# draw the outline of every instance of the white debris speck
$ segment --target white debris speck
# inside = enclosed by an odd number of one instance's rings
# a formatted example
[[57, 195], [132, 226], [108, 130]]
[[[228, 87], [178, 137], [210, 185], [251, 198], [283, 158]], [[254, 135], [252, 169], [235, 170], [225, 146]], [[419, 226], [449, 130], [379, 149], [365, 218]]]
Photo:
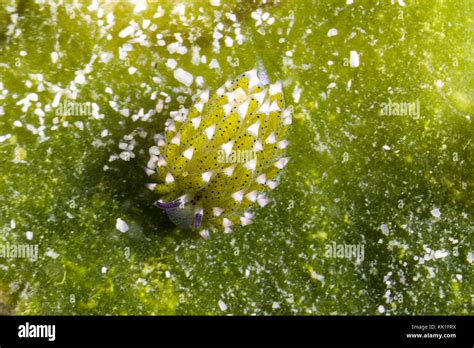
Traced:
[[388, 236], [390, 232], [388, 226], [386, 224], [382, 224], [380, 227], [381, 230], [384, 235]]
[[353, 4], [353, 0], [346, 0], [346, 4], [349, 5]]
[[53, 64], [57, 63], [59, 57], [57, 52], [52, 52], [51, 55], [51, 60]]
[[338, 34], [338, 30], [334, 28], [332, 28], [328, 31], [327, 35], [328, 37], [332, 37], [337, 35]]
[[31, 101], [36, 101], [34, 102], [38, 101], [38, 95], [35, 93], [31, 93], [27, 95], [27, 98]]
[[177, 41], [172, 43], [167, 46], [168, 51], [172, 54], [177, 53], [181, 55], [182, 55], [186, 54], [188, 50], [187, 47], [183, 46], [181, 42]]
[[131, 3], [135, 3], [134, 13], [138, 13], [142, 12], [147, 9], [147, 1], [145, 0], [137, 0]]
[[114, 16], [113, 12], [109, 12], [106, 17], [106, 20], [109, 25], [110, 25], [114, 24], [114, 20], [115, 16]]
[[322, 283], [324, 283], [325, 279], [325, 276], [319, 274], [314, 271], [311, 271], [311, 275], [310, 273], [311, 278], [319, 281]]
[[167, 271], [169, 270], [165, 271], [165, 276], [168, 280], [171, 276], [171, 275], [169, 271]]
[[42, 109], [38, 108], [36, 110], [35, 108], [34, 114], [40, 117], [44, 117], [45, 115], [44, 111]]
[[303, 89], [296, 85], [293, 91], [292, 96], [296, 104], [297, 103], [298, 103], [300, 99]]
[[232, 47], [233, 45], [234, 40], [230, 37], [228, 35], [225, 39], [225, 45], [228, 47]]
[[107, 266], [106, 268], [105, 266], [101, 268], [101, 271], [104, 275], [106, 273], [108, 269], [107, 270]]
[[250, 275], [250, 271], [251, 270], [247, 269], [245, 271], [245, 276], [247, 279]]
[[437, 88], [441, 89], [442, 88], [444, 84], [443, 81], [439, 80], [435, 81], [435, 86], [436, 84]]
[[449, 253], [447, 251], [443, 250], [436, 250], [434, 254], [434, 258], [437, 259], [445, 258]]
[[180, 3], [175, 5], [172, 11], [173, 14], [176, 14], [180, 16], [184, 16], [185, 15], [186, 5], [184, 3]]
[[389, 150], [392, 148], [388, 145], [383, 145], [382, 149], [383, 148], [385, 150]]
[[194, 79], [193, 75], [190, 73], [180, 68], [179, 68], [174, 71], [174, 75], [175, 79], [187, 86], [189, 87], [192, 83]]
[[293, 52], [290, 50], [288, 51], [286, 51], [285, 54], [287, 57], [292, 57], [293, 56]]
[[204, 84], [204, 80], [202, 76], [197, 76], [196, 79], [196, 85], [200, 87], [202, 87]]
[[58, 258], [59, 256], [59, 254], [52, 249], [48, 248], [46, 252], [45, 251], [45, 255], [54, 259]]
[[124, 38], [130, 35], [134, 32], [134, 28], [131, 26], [129, 26], [127, 27], [120, 32], [119, 35], [120, 38]]
[[7, 135], [0, 136], [0, 143], [1, 143], [11, 138], [11, 134], [5, 134]]
[[168, 59], [166, 63], [166, 66], [171, 69], [175, 69], [177, 65], [177, 61], [173, 59]]
[[222, 311], [226, 311], [228, 307], [227, 306], [224, 302], [225, 301], [219, 300], [218, 303], [219, 307]]
[[470, 263], [473, 263], [474, 261], [474, 252], [471, 251], [471, 253], [470, 251], [467, 257], [467, 261]]
[[280, 303], [278, 302], [273, 302], [272, 307], [272, 309], [279, 309], [280, 307]]
[[360, 63], [359, 54], [358, 55], [357, 51], [350, 51], [350, 66], [353, 67], [358, 67]]
[[10, 225], [11, 229], [15, 229], [16, 227], [16, 221], [15, 220], [11, 220], [10, 223]]
[[218, 62], [216, 59], [212, 59], [212, 60], [209, 65], [210, 68], [213, 69], [219, 69], [220, 67], [219, 63]]
[[255, 11], [251, 13], [251, 17], [256, 20], [260, 20], [261, 18], [261, 11], [259, 8], [258, 11]]
[[128, 73], [131, 75], [133, 75], [137, 70], [135, 67], [131, 66], [130, 68], [129, 66]]
[[85, 76], [82, 74], [78, 74], [75, 78], [75, 82], [78, 84], [85, 84], [86, 80]]
[[456, 274], [456, 277], [460, 282], [463, 278], [464, 277], [460, 274]]
[[439, 209], [437, 208], [435, 208], [431, 210], [432, 217], [433, 216], [437, 218], [439, 218], [441, 215], [441, 213]]
[[13, 124], [15, 127], [22, 127], [22, 125], [23, 125], [21, 121], [15, 120]]
[[129, 229], [129, 227], [125, 221], [120, 218], [117, 218], [116, 223], [116, 229], [124, 233], [128, 231]]
[[74, 125], [79, 129], [82, 131], [84, 128], [84, 123], [81, 121], [78, 121], [74, 122]]
[[106, 129], [101, 132], [101, 137], [106, 137], [109, 133], [110, 132]]
[[378, 312], [380, 313], [384, 313], [385, 311], [385, 309], [383, 305], [380, 305], [378, 308]]
[[129, 151], [124, 151], [119, 154], [119, 158], [123, 160], [124, 161], [130, 161], [130, 160], [132, 157], [132, 153]]
[[404, 0], [398, 0], [399, 5], [403, 7], [405, 6]]
[[33, 233], [32, 231], [28, 231], [27, 230], [26, 235], [27, 240], [32, 240], [33, 238]]

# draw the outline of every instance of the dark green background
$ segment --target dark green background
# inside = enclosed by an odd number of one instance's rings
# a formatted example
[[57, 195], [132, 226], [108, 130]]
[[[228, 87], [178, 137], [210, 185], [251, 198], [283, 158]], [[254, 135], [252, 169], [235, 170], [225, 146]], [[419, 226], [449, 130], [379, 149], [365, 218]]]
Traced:
[[[152, 18], [159, 3], [149, 1], [146, 10], [134, 14], [134, 6], [125, 1], [104, 5], [104, 18], [112, 10], [116, 23], [107, 31], [100, 25], [97, 10], [87, 8], [90, 4], [76, 6], [0, 0], [0, 81], [8, 92], [0, 101], [5, 113], [0, 116], [0, 136], [10, 134], [10, 138], [0, 143], [0, 242], [37, 243], [41, 254], [36, 263], [23, 259], [0, 259], [0, 299], [2, 311], [20, 314], [380, 314], [379, 305], [386, 314], [472, 314], [473, 184], [473, 1], [405, 1], [405, 6], [389, 1], [284, 1], [261, 4], [248, 1], [222, 1], [219, 7], [204, 1], [186, 2], [185, 19], [174, 13], [172, 1], [160, 2], [166, 14], [160, 18]], [[151, 206], [156, 197], [142, 186], [147, 179], [143, 171], [154, 133], [162, 130], [169, 111], [192, 104], [191, 95], [199, 91], [195, 83], [186, 89], [165, 65], [168, 58], [176, 59], [179, 68], [204, 77], [204, 86], [215, 90], [226, 80], [255, 66], [257, 57], [262, 60], [272, 80], [283, 80], [287, 105], [293, 105], [295, 112], [288, 153], [291, 159], [278, 188], [272, 194], [273, 204], [257, 211], [254, 224], [205, 241], [192, 233], [175, 229], [163, 212]], [[98, 55], [84, 85], [79, 86], [76, 102], [96, 102], [105, 118], [65, 117], [70, 123], [51, 130], [55, 112], [46, 112], [44, 138], [29, 131], [25, 125], [41, 126], [32, 106], [26, 113], [15, 103], [35, 91], [43, 107], [54, 100], [54, 91], [36, 92], [39, 84], [30, 74], [42, 74], [45, 81], [65, 89], [94, 54]], [[118, 58], [119, 48], [130, 39], [117, 36], [132, 20], [141, 25], [144, 17], [157, 24], [157, 31], [143, 30], [151, 46], [134, 45], [127, 62]], [[111, 87], [121, 108], [129, 108], [131, 115], [154, 108], [157, 103], [149, 98], [153, 91], [169, 93], [171, 102], [148, 122], [135, 121], [111, 109], [105, 87]], [[362, 261], [325, 257], [326, 244], [363, 244], [366, 258]], [[135, 159], [108, 161], [111, 155], [120, 153], [118, 143], [139, 126], [148, 132], [147, 138], [136, 137]], [[420, 101], [421, 117], [380, 115], [381, 103]], [[181, 33], [187, 54], [170, 54], [166, 46], [157, 46], [158, 32], [168, 44], [176, 41], [174, 34]], [[245, 41], [227, 48], [223, 40], [228, 34], [235, 40], [234, 24], [225, 14], [234, 13]], [[257, 26], [250, 14], [260, 8], [275, 18], [275, 23]], [[218, 22], [224, 23], [219, 53], [213, 50], [213, 33]], [[207, 56], [207, 64], [192, 64], [192, 46]], [[360, 66], [352, 68], [347, 64], [352, 49], [360, 54]], [[116, 218], [125, 220], [131, 229], [124, 234], [115, 229]], [[431, 259], [435, 250], [448, 251], [446, 258]], [[105, 51], [114, 55], [107, 64], [99, 58]], [[222, 68], [210, 69], [208, 64], [215, 57]], [[303, 90], [298, 103], [292, 96], [295, 88]], [[60, 53], [57, 65], [51, 62], [52, 51]], [[45, 254], [50, 248], [60, 255], [55, 259]], [[26, 230], [35, 233], [32, 242], [25, 239]], [[338, 36], [327, 37], [330, 28], [337, 28]], [[430, 212], [437, 207], [442, 214], [438, 219]], [[127, 63], [139, 70], [130, 76]], [[381, 232], [382, 223], [389, 228], [388, 236]], [[219, 301], [226, 303], [227, 311], [220, 310]], [[73, 125], [82, 120], [84, 131]], [[22, 128], [12, 125], [16, 119], [22, 122]], [[131, 251], [128, 260], [124, 255], [127, 247]], [[105, 128], [111, 135], [100, 137]]]

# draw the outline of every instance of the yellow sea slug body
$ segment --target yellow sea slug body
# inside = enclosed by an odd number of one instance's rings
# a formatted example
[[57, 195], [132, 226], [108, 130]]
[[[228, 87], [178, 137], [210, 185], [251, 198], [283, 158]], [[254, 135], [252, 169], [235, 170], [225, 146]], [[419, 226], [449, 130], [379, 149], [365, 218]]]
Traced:
[[147, 174], [157, 183], [145, 184], [150, 189], [164, 196], [154, 204], [160, 208], [165, 209], [170, 219], [180, 227], [197, 229], [202, 237], [209, 238], [210, 231], [221, 230], [230, 234], [234, 225], [250, 225], [254, 216], [250, 211], [253, 207], [262, 207], [269, 203], [265, 193], [277, 187], [279, 171], [288, 163], [288, 158], [283, 156], [288, 143], [285, 136], [292, 121], [292, 108], [285, 108], [281, 83], [270, 84], [265, 74], [254, 69], [241, 75], [236, 80], [228, 81], [211, 96], [208, 91], [202, 92], [194, 106], [190, 110], [184, 109], [171, 113], [165, 125], [165, 133], [155, 136], [156, 144], [150, 150], [151, 156], [146, 169]]

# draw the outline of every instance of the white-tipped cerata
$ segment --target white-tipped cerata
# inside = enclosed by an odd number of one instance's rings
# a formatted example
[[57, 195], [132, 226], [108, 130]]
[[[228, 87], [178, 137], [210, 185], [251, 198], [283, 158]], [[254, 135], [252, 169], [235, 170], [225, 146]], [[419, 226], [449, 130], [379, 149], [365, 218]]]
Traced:
[[201, 116], [193, 118], [192, 117], [191, 121], [194, 128], [197, 129], [199, 126], [201, 122]]
[[245, 168], [251, 171], [254, 171], [256, 168], [257, 163], [257, 159], [255, 158], [245, 163], [244, 166]]
[[260, 106], [263, 102], [265, 97], [266, 92], [265, 91], [261, 91], [263, 92], [255, 93], [253, 96], [257, 101]]
[[196, 108], [198, 112], [202, 113], [204, 107], [204, 103], [205, 102], [201, 101], [197, 103], [196, 103], [194, 107]]
[[243, 119], [245, 118], [248, 110], [249, 105], [249, 101], [245, 101], [247, 102], [242, 103], [237, 109], [239, 116]]
[[222, 145], [221, 148], [223, 149], [227, 156], [229, 156], [233, 148], [234, 143], [233, 139], [232, 141], [230, 141]]
[[218, 207], [214, 207], [213, 210], [213, 212], [214, 216], [219, 217], [224, 211], [224, 209]]
[[168, 172], [166, 175], [165, 181], [167, 184], [172, 183], [175, 181], [175, 180], [172, 174]]
[[277, 181], [273, 180], [268, 180], [266, 183], [266, 184], [269, 188], [273, 190], [274, 189], [280, 184]]
[[226, 116], [230, 115], [232, 111], [232, 106], [233, 108], [232, 104], [224, 104], [223, 106], [224, 112]]
[[267, 175], [264, 174], [260, 175], [260, 176], [256, 178], [257, 183], [261, 184], [265, 184], [266, 180], [266, 176]]
[[211, 140], [213, 137], [215, 130], [216, 126], [214, 125], [213, 125], [209, 127], [204, 130], [204, 132], [205, 132], [208, 139]]
[[209, 172], [202, 173], [202, 178], [204, 182], [208, 182], [210, 181], [213, 174], [213, 171], [207, 171]]
[[242, 190], [236, 192], [231, 195], [233, 199], [239, 202], [241, 202], [243, 198], [244, 194], [244, 191]]
[[234, 223], [230, 220], [226, 218], [223, 218], [223, 223], [222, 221], [223, 227], [227, 228], [225, 227], [231, 227], [233, 224]]
[[147, 175], [148, 176], [152, 175], [156, 173], [155, 171], [147, 167], [146, 169], [145, 167], [145, 171]]
[[146, 182], [145, 187], [151, 191], [154, 191], [157, 185], [156, 183], [147, 183]]
[[245, 195], [247, 196], [244, 196], [252, 202], [255, 203], [257, 199], [258, 194], [259, 193], [255, 190]]
[[248, 133], [255, 137], [259, 136], [258, 135], [260, 125], [260, 121], [258, 121], [256, 122], [247, 128]]
[[183, 152], [183, 156], [189, 160], [191, 160], [193, 156], [194, 150], [194, 149], [195, 148], [191, 147], [189, 148]]
[[287, 140], [285, 140], [287, 139], [283, 140], [277, 143], [277, 147], [280, 149], [285, 149], [288, 145], [289, 144]]
[[245, 217], [241, 217], [240, 219], [242, 227], [243, 226], [244, 226], [252, 224], [254, 222], [250, 219]]
[[229, 177], [231, 177], [235, 169], [236, 165], [232, 165], [224, 169], [223, 170], [224, 174], [228, 176]]
[[263, 151], [263, 146], [260, 140], [257, 140], [254, 145], [253, 150], [256, 152]]
[[175, 135], [171, 141], [171, 144], [179, 145], [180, 143], [181, 134], [179, 133]]
[[270, 106], [269, 111], [271, 112], [280, 111], [280, 107], [279, 107], [277, 102], [275, 101], [274, 100]]
[[274, 132], [272, 132], [267, 138], [265, 142], [267, 144], [275, 144], [276, 142], [276, 136]]
[[282, 158], [280, 159], [274, 163], [274, 166], [279, 169], [283, 169], [288, 163], [289, 162], [289, 158]]
[[210, 236], [209, 230], [205, 229], [203, 231], [202, 229], [199, 233], [200, 235], [203, 239], [207, 240], [211, 237]]
[[162, 155], [160, 155], [159, 160], [158, 158], [157, 165], [158, 167], [162, 167], [167, 165], [167, 162], [166, 161]]
[[266, 206], [269, 202], [268, 198], [267, 198], [263, 195], [262, 194], [257, 197], [257, 203], [258, 203], [260, 207], [262, 207]]

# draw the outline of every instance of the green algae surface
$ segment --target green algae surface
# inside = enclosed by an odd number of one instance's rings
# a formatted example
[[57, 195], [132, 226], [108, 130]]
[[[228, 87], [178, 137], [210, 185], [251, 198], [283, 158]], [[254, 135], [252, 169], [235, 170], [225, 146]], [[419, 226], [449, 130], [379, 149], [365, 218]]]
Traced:
[[[0, 246], [0, 314], [220, 315], [224, 314], [301, 315], [356, 314], [371, 315], [434, 314], [472, 314], [473, 228], [473, 140], [474, 82], [472, 1], [260, 1], [84, 1], [0, 0]], [[292, 158], [281, 177], [281, 185], [271, 193], [272, 204], [257, 210], [253, 225], [235, 228], [234, 234], [214, 234], [208, 242], [192, 232], [177, 229], [162, 211], [151, 205], [158, 197], [144, 188], [147, 178], [144, 172], [154, 134], [162, 131], [170, 111], [192, 106], [193, 96], [205, 88], [217, 89], [226, 80], [254, 67], [260, 59], [272, 80], [282, 81], [286, 104], [295, 107], [287, 154]], [[23, 245], [38, 247], [36, 257], [21, 257], [12, 250]], [[178, 68], [190, 74], [192, 82], [175, 77]], [[358, 254], [338, 253], [339, 247]]]

